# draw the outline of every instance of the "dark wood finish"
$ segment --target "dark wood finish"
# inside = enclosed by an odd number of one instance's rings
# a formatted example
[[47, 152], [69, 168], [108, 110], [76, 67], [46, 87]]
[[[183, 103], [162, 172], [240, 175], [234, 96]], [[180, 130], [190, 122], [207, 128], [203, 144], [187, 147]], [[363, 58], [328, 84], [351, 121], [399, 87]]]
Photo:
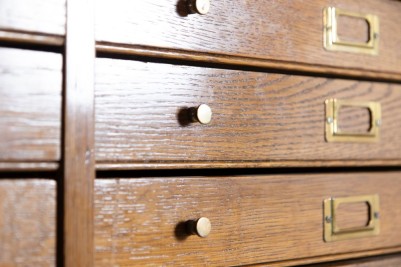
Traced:
[[[166, 161], [172, 162], [201, 161], [286, 161], [389, 160], [401, 158], [401, 143], [398, 138], [401, 127], [401, 85], [392, 84], [312, 77], [193, 67], [119, 60], [101, 58], [96, 60], [96, 156], [98, 162], [121, 163], [155, 162]], [[381, 140], [377, 143], [327, 143], [324, 136], [325, 118], [325, 110], [324, 101], [329, 98], [377, 101], [382, 104], [382, 115]], [[207, 104], [212, 108], [213, 114], [212, 122], [208, 125], [188, 122], [188, 108], [197, 106], [203, 103]], [[367, 120], [358, 118], [358, 109], [354, 111], [347, 121], [340, 123], [346, 126], [355, 124], [365, 126]]]
[[56, 53], [32, 51], [8, 48], [0, 48], [0, 130], [0, 161], [6, 162], [25, 161], [58, 161], [60, 156], [61, 101], [62, 79], [62, 55]]
[[59, 166], [59, 162], [0, 162], [0, 170], [3, 171], [22, 171], [20, 170], [27, 171], [53, 171], [58, 170]]
[[55, 181], [47, 180], [12, 180], [0, 179], [0, 266], [5, 267], [39, 266], [46, 267], [55, 266], [56, 236], [56, 185]]
[[21, 0], [17, 1], [13, 0], [1, 0], [0, 19], [0, 29], [3, 30], [31, 33], [42, 33], [56, 35], [65, 35], [65, 28], [66, 0]]
[[93, 13], [94, 1], [90, 0], [83, 1], [77, 0], [68, 0], [67, 9], [66, 60], [65, 81], [64, 131], [63, 176], [64, 234], [63, 238], [64, 262], [63, 267], [93, 267], [93, 183], [95, 174], [94, 166], [94, 67], [95, 49], [93, 23]]
[[[150, 0], [138, 1], [120, 0], [114, 1], [102, 0], [97, 2], [96, 11], [96, 37], [97, 41], [143, 46], [169, 48], [211, 53], [249, 57], [282, 61], [323, 65], [354, 69], [360, 69], [384, 72], [401, 72], [401, 66], [398, 60], [401, 56], [399, 45], [401, 41], [399, 24], [401, 24], [401, 3], [397, 1], [357, 0], [351, 1], [347, 0], [279, 1], [274, 1], [267, 4], [258, 0], [233, 2], [229, 0], [211, 1], [211, 9], [207, 15], [187, 14], [184, 0]], [[374, 14], [380, 17], [380, 50], [378, 56], [349, 53], [325, 51], [323, 47], [323, 7], [332, 6], [358, 12]], [[352, 36], [358, 28], [353, 24], [344, 29], [348, 36]]]
[[60, 36], [50, 35], [38, 33], [16, 32], [14, 31], [0, 30], [0, 40], [8, 42], [28, 43], [31, 44], [49, 45], [60, 46], [64, 44], [64, 40], [65, 40], [64, 36]]
[[389, 255], [373, 257], [359, 259], [347, 261], [336, 262], [316, 265], [310, 265], [307, 267], [397, 267], [401, 266], [401, 254], [396, 254], [392, 255]]
[[98, 170], [134, 170], [157, 169], [187, 169], [194, 168], [199, 169], [214, 168], [218, 169], [225, 168], [272, 168], [295, 167], [346, 167], [359, 166], [363, 167], [386, 166], [401, 166], [401, 160], [367, 160], [359, 161], [355, 160], [339, 161], [301, 161], [265, 161], [243, 162], [233, 161], [235, 162], [220, 161], [200, 162], [202, 161], [184, 162], [133, 162], [129, 163], [125, 162], [119, 163], [99, 162], [95, 165]]
[[[96, 262], [97, 266], [128, 265], [136, 266], [149, 264], [182, 266], [209, 265], [235, 265], [303, 259], [327, 255], [334, 261], [336, 254], [360, 252], [372, 253], [373, 249], [390, 248], [401, 245], [398, 222], [401, 218], [401, 209], [396, 205], [401, 199], [400, 188], [401, 172], [356, 173], [279, 175], [268, 176], [202, 177], [115, 179], [97, 180], [95, 200], [95, 230]], [[379, 236], [325, 243], [323, 239], [323, 200], [327, 198], [365, 195], [368, 194], [380, 194], [380, 209], [381, 231]], [[212, 231], [207, 238], [186, 235], [182, 223], [203, 216], [208, 217], [212, 224]], [[351, 215], [358, 219], [360, 214]]]
[[392, 72], [381, 72], [356, 69], [345, 69], [340, 67], [336, 67], [317, 64], [311, 64], [279, 61], [273, 60], [252, 58], [237, 56], [228, 56], [210, 53], [205, 53], [193, 51], [188, 51], [149, 47], [102, 42], [97, 42], [97, 51], [102, 52], [123, 55], [135, 55], [151, 57], [156, 57], [166, 59], [174, 59], [198, 62], [208, 62], [220, 64], [227, 64], [235, 66], [248, 66], [299, 72], [305, 72], [322, 74], [337, 75], [352, 77], [358, 79], [362, 77], [373, 79], [378, 79], [392, 81], [401, 81], [401, 74]]

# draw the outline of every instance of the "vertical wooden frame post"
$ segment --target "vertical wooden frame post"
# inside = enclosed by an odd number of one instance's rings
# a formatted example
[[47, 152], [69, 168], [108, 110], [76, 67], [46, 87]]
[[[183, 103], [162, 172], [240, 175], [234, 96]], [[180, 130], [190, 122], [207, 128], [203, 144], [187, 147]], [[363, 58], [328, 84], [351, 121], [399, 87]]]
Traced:
[[63, 210], [63, 227], [62, 258], [60, 262], [66, 267], [92, 267], [94, 262], [93, 221], [93, 189], [95, 173], [94, 160], [94, 69], [95, 51], [94, 28], [94, 0], [67, 0], [67, 15], [65, 53], [64, 119], [63, 162], [62, 166], [63, 174], [62, 188]]

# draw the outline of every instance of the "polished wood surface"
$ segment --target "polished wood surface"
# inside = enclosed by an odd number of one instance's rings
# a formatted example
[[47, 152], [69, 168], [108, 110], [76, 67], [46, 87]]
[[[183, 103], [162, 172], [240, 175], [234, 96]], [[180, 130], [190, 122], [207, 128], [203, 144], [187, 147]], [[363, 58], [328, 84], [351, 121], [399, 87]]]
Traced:
[[184, 162], [129, 162], [131, 163], [123, 162], [119, 163], [103, 162], [98, 162], [95, 169], [104, 171], [117, 170], [153, 170], [160, 169], [164, 170], [181, 169], [209, 169], [211, 168], [220, 169], [235, 168], [233, 169], [244, 168], [270, 168], [303, 167], [313, 167], [317, 168], [326, 167], [352, 167], [356, 166], [363, 167], [381, 167], [385, 166], [390, 167], [397, 167], [401, 165], [401, 160], [365, 160], [361, 161], [356, 160], [338, 161], [305, 161], [301, 160], [297, 161], [286, 161], [279, 160], [275, 161], [256, 161], [252, 162], [222, 161], [216, 161], [204, 162], [200, 161]]
[[[272, 161], [285, 160], [289, 161], [374, 160], [389, 160], [401, 158], [401, 143], [398, 138], [401, 127], [400, 113], [401, 85], [394, 84], [267, 73], [140, 62], [125, 60], [98, 58], [96, 64], [96, 157], [98, 162], [120, 163], [143, 162], [229, 161]], [[324, 136], [325, 118], [325, 100], [331, 98], [376, 101], [381, 103], [383, 124], [380, 130], [380, 141], [376, 143], [327, 143]], [[213, 114], [212, 122], [207, 125], [188, 122], [188, 109], [205, 103], [211, 107]], [[351, 109], [347, 116], [342, 116], [341, 124], [344, 128], [361, 127], [369, 127], [366, 117], [356, 109]]]
[[93, 24], [93, 10], [94, 0], [68, 0], [67, 11], [67, 30], [65, 51], [66, 55], [64, 108], [63, 165], [62, 189], [63, 209], [63, 256], [59, 264], [65, 267], [93, 267], [93, 186], [95, 173], [94, 166], [94, 70], [95, 47]]
[[[186, 14], [185, 0], [98, 1], [88, 0], [0, 0], [0, 267], [41, 266], [79, 267], [105, 266], [291, 266], [334, 261], [356, 259], [341, 263], [345, 266], [399, 266], [399, 259], [382, 256], [401, 251], [400, 233], [398, 229], [401, 175], [400, 110], [401, 97], [400, 28], [401, 1], [388, 0], [331, 0], [271, 1], [267, 3], [255, 0], [239, 1], [213, 0], [208, 15]], [[324, 141], [324, 100], [331, 97], [380, 101], [383, 108], [382, 136], [378, 144], [329, 144]], [[343, 197], [376, 193], [380, 195], [382, 231], [379, 236], [329, 243], [323, 241], [323, 199], [333, 196]], [[381, 21], [379, 56], [326, 51], [323, 47], [323, 9], [326, 5], [378, 15]], [[340, 206], [338, 221], [341, 227], [357, 227], [365, 224], [368, 216], [366, 204]], [[343, 110], [340, 117], [340, 127], [355, 132], [366, 131], [369, 127], [367, 110]], [[341, 17], [339, 32], [342, 39], [366, 41], [367, 26], [364, 21]], [[213, 114], [210, 124], [189, 123], [188, 109], [204, 103], [211, 107]], [[207, 237], [187, 235], [186, 222], [192, 219], [192, 227], [201, 216], [211, 220], [211, 232], [196, 232]], [[378, 254], [380, 258], [360, 259]], [[95, 66], [95, 49], [99, 58]]]
[[54, 171], [58, 170], [59, 166], [59, 162], [0, 162], [0, 170], [3, 171]]
[[60, 160], [61, 116], [62, 62], [62, 55], [55, 53], [24, 50], [2, 47], [0, 51], [0, 140], [0, 161], [4, 162], [27, 161], [56, 161]]
[[[159, 47], [220, 54], [241, 56], [274, 60], [279, 61], [334, 66], [343, 68], [372, 70], [383, 72], [401, 72], [401, 66], [398, 59], [401, 55], [399, 44], [401, 40], [400, 30], [398, 26], [401, 22], [399, 15], [401, 11], [401, 5], [400, 1], [354, 0], [314, 0], [292, 1], [284, 0], [265, 3], [258, 0], [233, 2], [229, 0], [211, 1], [210, 13], [204, 15], [187, 13], [184, 0], [150, 0], [138, 1], [120, 0], [114, 1], [102, 0], [97, 2], [96, 9], [96, 41], [126, 44], [137, 46]], [[374, 56], [342, 52], [329, 52], [323, 49], [323, 8], [330, 6], [345, 9], [351, 11], [377, 15], [380, 20], [380, 31], [379, 56]], [[361, 28], [352, 23], [346, 27], [341, 27], [341, 34], [348, 36], [361, 35], [354, 32]]]
[[0, 29], [0, 40], [3, 41], [11, 43], [22, 43], [40, 45], [44, 45], [61, 46], [63, 45], [65, 40], [64, 36], [59, 36], [43, 34], [23, 32], [9, 31]]
[[32, 32], [42, 34], [61, 35], [65, 35], [65, 24], [66, 4], [66, 0], [2, 0], [0, 4], [1, 5], [0, 12], [0, 30], [23, 32]]
[[[401, 211], [395, 203], [401, 201], [400, 186], [401, 172], [380, 172], [362, 173], [304, 174], [261, 176], [180, 177], [165, 178], [161, 177], [126, 179], [102, 179], [96, 181], [95, 208], [95, 232], [96, 266], [126, 265], [136, 266], [149, 264], [182, 266], [209, 265], [236, 265], [301, 259], [329, 255], [332, 261], [336, 258], [335, 254], [358, 252], [372, 253], [374, 249], [389, 248], [401, 245], [397, 222], [401, 219]], [[379, 194], [381, 229], [379, 236], [327, 243], [323, 242], [323, 200], [332, 197], [343, 197], [363, 195]], [[210, 219], [213, 228], [207, 238], [186, 235], [184, 222], [196, 219], [204, 216]], [[358, 221], [361, 214], [349, 214]]]
[[173, 60], [181, 60], [198, 63], [212, 63], [214, 64], [247, 67], [257, 67], [267, 69], [272, 69], [300, 73], [308, 73], [324, 75], [339, 75], [343, 77], [351, 77], [355, 79], [359, 79], [363, 77], [367, 79], [372, 79], [397, 82], [401, 80], [401, 73], [389, 72], [378, 72], [373, 70], [355, 69], [347, 69], [339, 67], [323, 65], [292, 62], [277, 61], [273, 59], [262, 59], [239, 56], [229, 56], [205, 52], [189, 51], [174, 49], [154, 47], [144, 47], [140, 46], [119, 44], [106, 42], [97, 42], [96, 46], [97, 50], [100, 54], [105, 53], [109, 55], [115, 55], [128, 57], [131, 56], [139, 56]]
[[397, 267], [401, 266], [401, 255], [399, 254], [395, 254], [393, 255], [388, 255], [375, 257], [371, 257], [354, 260], [345, 261], [329, 263], [324, 264], [320, 263], [319, 265], [309, 265], [307, 266], [310, 267]]
[[0, 266], [9, 267], [24, 267], [37, 266], [46, 267], [55, 266], [56, 258], [56, 181], [46, 180], [40, 180], [36, 179], [32, 180], [15, 179], [9, 180], [1, 178], [0, 183]]

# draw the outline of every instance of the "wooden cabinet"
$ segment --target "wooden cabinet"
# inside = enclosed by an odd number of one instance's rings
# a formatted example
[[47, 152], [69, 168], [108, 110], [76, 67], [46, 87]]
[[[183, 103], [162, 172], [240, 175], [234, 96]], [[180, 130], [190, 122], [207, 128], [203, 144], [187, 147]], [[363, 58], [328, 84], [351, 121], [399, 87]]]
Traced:
[[0, 266], [54, 266], [77, 267], [106, 266], [306, 266], [400, 266], [401, 243], [398, 223], [401, 217], [401, 139], [401, 77], [400, 22], [401, 2], [390, 0], [234, 1], [200, 0], [86, 1], [72, 0], [20, 1], [0, 0]]

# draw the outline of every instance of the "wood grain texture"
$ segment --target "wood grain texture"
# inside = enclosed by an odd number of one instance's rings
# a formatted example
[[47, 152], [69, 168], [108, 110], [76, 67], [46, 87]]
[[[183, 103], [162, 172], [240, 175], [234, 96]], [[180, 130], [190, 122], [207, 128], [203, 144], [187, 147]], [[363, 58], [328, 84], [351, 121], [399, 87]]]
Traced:
[[32, 51], [8, 48], [0, 48], [0, 130], [0, 161], [56, 161], [60, 159], [61, 98], [62, 84], [62, 55], [56, 53]]
[[64, 112], [63, 173], [62, 185], [63, 212], [63, 256], [62, 267], [93, 267], [93, 183], [95, 174], [94, 165], [94, 64], [95, 52], [93, 7], [95, 2], [91, 0], [68, 0], [67, 7], [67, 28], [65, 54], [66, 65], [65, 72], [65, 92]]
[[[401, 72], [401, 65], [398, 60], [401, 56], [399, 45], [401, 41], [399, 24], [401, 19], [398, 15], [401, 11], [401, 3], [397, 1], [357, 0], [353, 1], [341, 0], [314, 0], [292, 1], [284, 0], [265, 3], [257, 0], [245, 1], [238, 1], [234, 4], [231, 0], [212, 1], [210, 11], [207, 15], [187, 14], [184, 0], [152, 0], [138, 1], [120, 0], [114, 1], [102, 0], [97, 2], [96, 9], [96, 41], [135, 45], [179, 49], [229, 55], [233, 55], [290, 62], [306, 63], [386, 72]], [[332, 6], [356, 12], [376, 14], [380, 19], [380, 50], [378, 56], [373, 56], [340, 52], [328, 52], [323, 49], [323, 8]], [[352, 36], [358, 28], [353, 25], [349, 25], [344, 30], [347, 36]]]
[[337, 75], [351, 77], [358, 79], [361, 77], [372, 79], [378, 79], [384, 81], [401, 81], [401, 74], [394, 72], [380, 72], [371, 70], [355, 69], [346, 69], [344, 68], [319, 64], [312, 64], [281, 61], [270, 59], [264, 59], [230, 55], [230, 56], [212, 53], [163, 48], [129, 45], [106, 42], [97, 42], [97, 50], [101, 53], [125, 55], [143, 56], [148, 57], [156, 57], [165, 59], [182, 60], [197, 62], [208, 62], [216, 64], [221, 64], [237, 66], [246, 66], [273, 69], [277, 69], [294, 72], [315, 73], [327, 75]]
[[65, 35], [66, 5], [66, 0], [1, 0], [0, 5], [0, 30], [9, 30], [21, 32], [30, 32], [60, 35]]
[[320, 266], [324, 264], [324, 262], [330, 262], [343, 260], [346, 261], [346, 260], [350, 261], [353, 259], [360, 259], [364, 257], [370, 257], [380, 255], [385, 255], [393, 253], [397, 253], [401, 252], [401, 247], [393, 247], [391, 248], [382, 249], [376, 250], [372, 250], [360, 252], [347, 253], [335, 254], [318, 257], [309, 258], [297, 259], [292, 260], [268, 263], [254, 264], [246, 265], [249, 266], [256, 266], [260, 267], [263, 266], [274, 267], [297, 266], [314, 266], [312, 265], [304, 265], [307, 264], [313, 264], [317, 263], [316, 266]]
[[0, 266], [9, 267], [26, 267], [37, 266], [46, 267], [55, 266], [56, 228], [56, 185], [55, 181], [45, 180], [12, 180], [2, 179], [0, 182]]
[[58, 170], [59, 166], [59, 162], [0, 162], [0, 170], [3, 171], [22, 171], [20, 170], [27, 171], [54, 171]]
[[389, 255], [373, 257], [364, 258], [355, 260], [346, 261], [329, 263], [316, 265], [309, 265], [309, 267], [318, 267], [316, 266], [323, 267], [397, 267], [401, 266], [401, 255], [399, 254], [395, 254], [393, 255]]
[[60, 46], [64, 45], [65, 38], [62, 36], [51, 35], [34, 33], [22, 32], [11, 31], [5, 30], [0, 30], [0, 39], [1, 41], [5, 41], [11, 43], [25, 43], [32, 44], [47, 45]]
[[[401, 201], [400, 187], [401, 179], [401, 172], [356, 173], [281, 175], [264, 176], [202, 177], [115, 179], [97, 180], [95, 200], [95, 230], [96, 262], [97, 266], [160, 266], [193, 266], [218, 265], [223, 266], [284, 261], [324, 256], [330, 256], [331, 260], [335, 260], [337, 254], [362, 252], [358, 255], [363, 256], [363, 250], [368, 256], [374, 249], [389, 248], [401, 245], [397, 222], [401, 219], [401, 211], [395, 203]], [[363, 195], [368, 194], [380, 194], [380, 208], [381, 232], [379, 236], [327, 243], [323, 242], [323, 200], [332, 197], [341, 197]], [[206, 239], [186, 235], [182, 223], [204, 216], [208, 217], [212, 224], [212, 232]]]
[[[99, 58], [96, 63], [96, 157], [98, 162], [122, 163], [171, 161], [172, 162], [201, 161], [275, 161], [284, 160], [291, 161], [372, 160], [401, 159], [401, 144], [398, 133], [401, 128], [400, 112], [401, 85], [393, 84], [301, 76], [263, 73], [150, 63]], [[377, 143], [327, 143], [324, 138], [325, 116], [325, 100], [331, 98], [377, 101], [381, 103], [383, 124], [381, 128], [381, 140]], [[187, 109], [204, 103], [208, 104], [213, 112], [212, 122], [208, 125], [187, 122]], [[363, 118], [359, 121], [357, 109], [343, 125], [360, 124], [365, 127], [366, 122]]]
[[215, 169], [230, 168], [272, 168], [295, 167], [346, 167], [359, 166], [363, 167], [384, 166], [401, 166], [401, 160], [365, 160], [359, 161], [355, 160], [339, 161], [301, 161], [251, 161], [247, 162], [241, 161], [215, 161], [203, 162], [199, 161], [187, 162], [124, 162], [120, 163], [102, 162], [98, 162], [96, 165], [96, 169], [101, 170], [135, 170], [158, 169], [189, 169], [193, 168], [198, 169], [217, 168]]

